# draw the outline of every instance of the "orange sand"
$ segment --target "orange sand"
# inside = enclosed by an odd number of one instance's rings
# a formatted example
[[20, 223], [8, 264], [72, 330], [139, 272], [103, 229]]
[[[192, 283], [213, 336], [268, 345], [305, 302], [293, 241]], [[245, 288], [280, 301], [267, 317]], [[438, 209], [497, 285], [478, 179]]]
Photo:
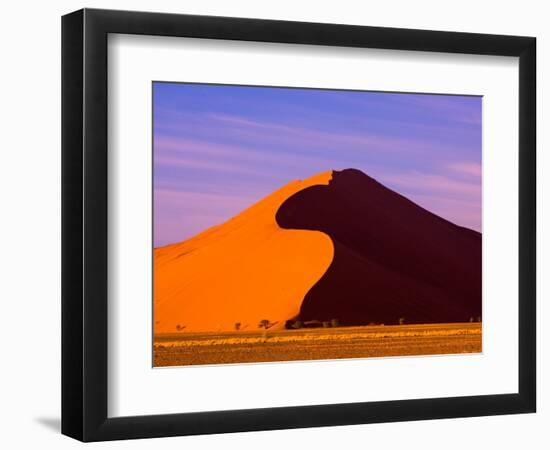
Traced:
[[333, 258], [334, 248], [331, 240], [324, 232], [280, 229], [275, 220], [275, 214], [281, 204], [294, 193], [313, 185], [328, 184], [332, 176], [330, 171], [302, 181], [293, 181], [223, 224], [211, 228], [187, 241], [154, 249], [154, 334], [169, 332], [225, 331], [234, 330], [237, 322], [241, 324], [240, 330], [255, 330], [263, 318], [276, 323], [271, 329], [283, 329], [285, 321], [297, 315], [305, 295], [327, 270]]

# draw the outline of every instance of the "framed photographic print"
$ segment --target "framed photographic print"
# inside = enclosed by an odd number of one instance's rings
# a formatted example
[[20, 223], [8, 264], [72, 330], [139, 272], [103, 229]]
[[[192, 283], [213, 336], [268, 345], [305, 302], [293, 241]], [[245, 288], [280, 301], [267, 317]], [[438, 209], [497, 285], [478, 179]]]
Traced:
[[62, 433], [84, 441], [155, 437], [534, 412], [536, 403], [535, 318], [535, 175], [536, 171], [535, 38], [278, 21], [84, 9], [62, 17], [62, 174], [63, 178]]

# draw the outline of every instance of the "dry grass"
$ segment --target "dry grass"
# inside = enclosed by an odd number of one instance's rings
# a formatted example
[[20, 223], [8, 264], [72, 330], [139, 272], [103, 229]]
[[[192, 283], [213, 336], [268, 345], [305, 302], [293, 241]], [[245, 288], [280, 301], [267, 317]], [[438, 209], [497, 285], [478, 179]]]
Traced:
[[346, 327], [271, 331], [243, 331], [216, 333], [176, 333], [156, 335], [154, 343], [154, 366], [172, 366], [279, 361], [355, 358], [415, 355], [471, 353], [481, 352], [481, 323], [453, 323], [445, 324]]

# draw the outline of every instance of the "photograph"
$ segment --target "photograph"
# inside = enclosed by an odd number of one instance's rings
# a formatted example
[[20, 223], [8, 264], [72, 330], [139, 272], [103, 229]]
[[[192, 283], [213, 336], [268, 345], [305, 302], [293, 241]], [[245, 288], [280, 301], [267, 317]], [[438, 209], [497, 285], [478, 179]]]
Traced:
[[482, 96], [469, 96], [284, 87], [226, 85], [156, 81], [152, 83], [153, 133], [153, 367], [447, 354], [478, 353], [482, 351]]
[[536, 125], [541, 111], [550, 109], [550, 29], [543, 2], [528, 0], [508, 8], [495, 0], [462, 2], [454, 7], [435, 0], [380, 2], [252, 2], [248, 0], [128, 1], [47, 2], [32, 0], [4, 4], [2, 92], [3, 123], [2, 186], [3, 323], [2, 422], [0, 449], [74, 450], [94, 442], [92, 449], [153, 450], [330, 450], [359, 443], [390, 450], [539, 449], [549, 440], [550, 389], [539, 389], [550, 372], [548, 296], [550, 292], [550, 185], [550, 151], [541, 151], [550, 140], [550, 126]]

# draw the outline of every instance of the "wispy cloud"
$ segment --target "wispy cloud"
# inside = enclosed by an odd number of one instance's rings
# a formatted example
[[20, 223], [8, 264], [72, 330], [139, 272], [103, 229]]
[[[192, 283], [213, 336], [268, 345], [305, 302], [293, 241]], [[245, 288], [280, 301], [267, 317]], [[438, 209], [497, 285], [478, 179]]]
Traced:
[[[341, 162], [336, 158], [324, 158], [313, 153], [283, 152], [285, 151], [273, 152], [266, 150], [260, 146], [255, 148], [244, 146], [224, 144], [197, 139], [176, 138], [159, 136], [155, 138], [155, 164], [177, 167], [182, 167], [217, 170], [225, 170], [246, 173], [254, 173], [269, 176], [272, 172], [273, 165], [288, 167], [309, 168], [315, 170], [315, 166], [323, 170], [338, 169]], [[246, 166], [252, 166], [256, 169], [250, 169]]]
[[154, 243], [156, 247], [179, 241], [201, 232], [208, 227], [221, 223], [245, 209], [259, 199], [250, 196], [186, 191], [170, 189], [156, 188], [154, 195], [155, 223], [155, 234]]
[[468, 200], [453, 198], [444, 195], [430, 194], [411, 194], [408, 198], [428, 210], [456, 224], [470, 228], [481, 232], [482, 225], [480, 212], [481, 208], [481, 200], [472, 199]]
[[481, 178], [482, 173], [482, 169], [481, 164], [477, 163], [469, 162], [458, 162], [456, 163], [451, 163], [446, 167], [451, 171], [461, 175], [465, 175], [477, 178]]
[[195, 157], [204, 157], [233, 160], [275, 163], [284, 163], [311, 162], [312, 156], [307, 156], [287, 154], [281, 152], [275, 153], [270, 152], [263, 148], [261, 144], [257, 147], [253, 148], [242, 145], [235, 145], [225, 144], [199, 139], [173, 138], [159, 136], [155, 138], [155, 153], [163, 154], [171, 152], [177, 153], [179, 157], [184, 154], [191, 154]]
[[460, 97], [444, 95], [395, 95], [395, 101], [438, 114], [440, 117], [460, 123], [471, 125], [481, 125], [481, 110], [477, 103], [481, 101], [481, 97]]
[[332, 145], [336, 144], [342, 146], [348, 145], [357, 146], [382, 146], [393, 149], [398, 147], [399, 143], [404, 144], [403, 140], [378, 136], [366, 133], [360, 135], [349, 133], [340, 133], [330, 132], [307, 128], [296, 125], [287, 125], [274, 122], [251, 120], [243, 117], [214, 114], [210, 117], [217, 121], [229, 124], [238, 129], [244, 134], [248, 134], [260, 132], [262, 137], [273, 136], [277, 136], [281, 138], [304, 141], [318, 145]]
[[424, 192], [454, 194], [462, 196], [479, 196], [481, 191], [479, 183], [471, 183], [458, 180], [443, 175], [429, 174], [414, 171], [407, 173], [386, 175], [382, 177], [382, 181], [389, 184], [411, 192]]
[[481, 182], [458, 180], [451, 176], [413, 171], [411, 172], [382, 174], [378, 180], [388, 187], [395, 190], [426, 209], [457, 224], [481, 231]]
[[252, 196], [248, 197], [237, 195], [215, 193], [184, 191], [160, 188], [155, 190], [155, 202], [162, 202], [179, 203], [188, 207], [197, 207], [201, 208], [207, 205], [209, 206], [216, 205], [231, 208], [245, 206], [245, 207], [255, 200]]
[[[217, 122], [232, 126], [232, 131], [240, 137], [271, 142], [281, 142], [287, 145], [303, 145], [303, 148], [326, 148], [350, 151], [382, 151], [394, 154], [406, 153], [409, 155], [413, 154], [419, 156], [433, 152], [440, 149], [442, 144], [439, 142], [411, 136], [404, 138], [387, 135], [377, 134], [365, 131], [359, 134], [348, 131], [340, 132], [326, 131], [294, 125], [290, 125], [267, 121], [259, 121], [237, 116], [216, 114], [212, 114], [210, 118]], [[462, 146], [446, 144], [447, 148], [460, 152]]]
[[248, 174], [263, 175], [263, 172], [234, 164], [212, 160], [201, 160], [188, 158], [169, 156], [159, 156], [154, 158], [154, 164], [156, 169], [164, 167], [173, 169], [174, 168], [199, 169], [209, 171], [215, 171], [227, 173], [235, 173]]

